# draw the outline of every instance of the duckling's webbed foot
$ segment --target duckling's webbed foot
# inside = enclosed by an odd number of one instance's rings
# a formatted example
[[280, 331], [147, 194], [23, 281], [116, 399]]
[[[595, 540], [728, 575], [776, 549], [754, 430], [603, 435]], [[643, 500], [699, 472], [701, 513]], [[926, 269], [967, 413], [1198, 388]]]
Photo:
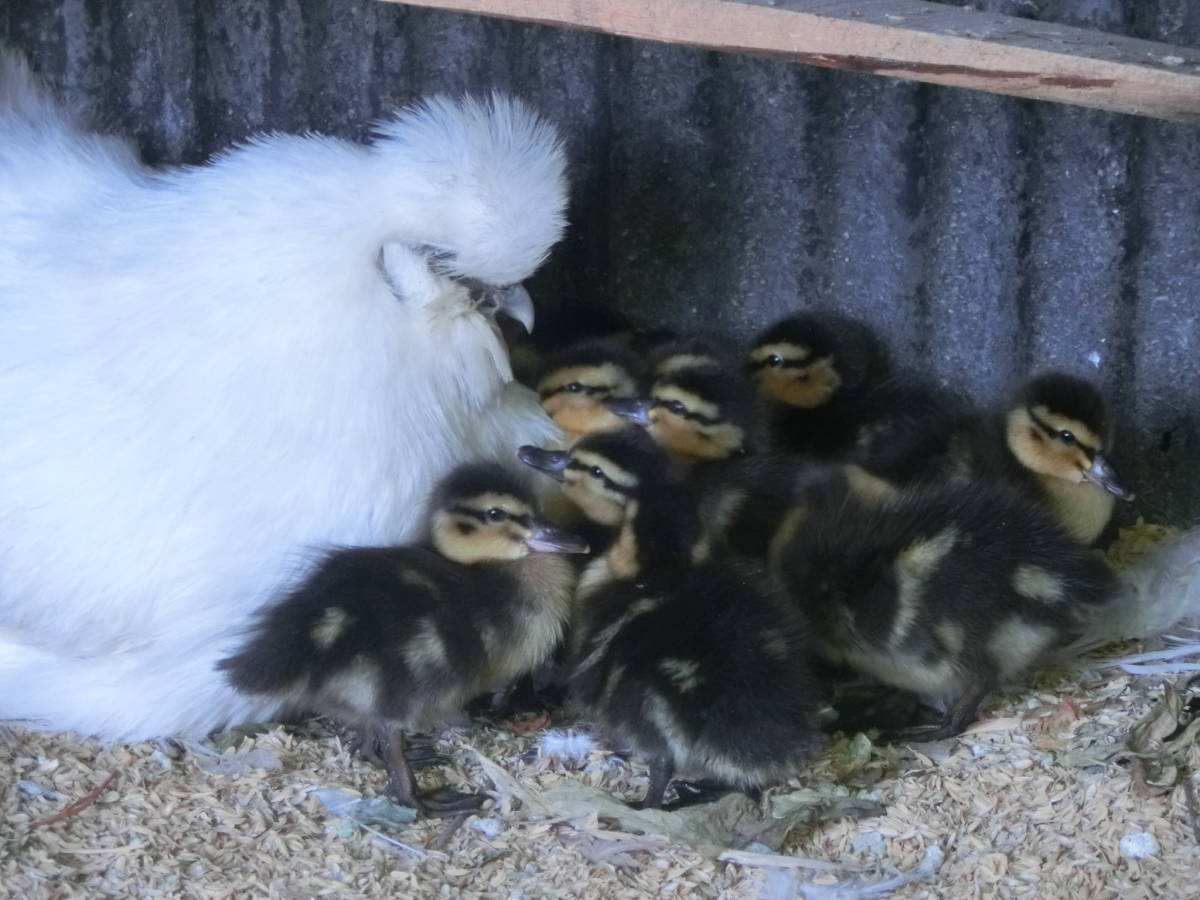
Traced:
[[951, 704], [940, 721], [931, 725], [914, 727], [884, 736], [885, 742], [897, 742], [922, 743], [948, 739], [962, 734], [976, 719], [979, 706], [989, 693], [989, 689], [973, 689], [966, 692]]
[[410, 737], [406, 742], [405, 756], [411, 768], [415, 771], [420, 771], [429, 768], [448, 765], [451, 761], [450, 757], [436, 751], [436, 743], [432, 740], [423, 740], [415, 743]]
[[[365, 726], [349, 740], [348, 748], [353, 755], [370, 764], [386, 767], [386, 762], [391, 736], [386, 728], [377, 726]], [[415, 771], [448, 764], [450, 759], [436, 751], [434, 742], [428, 741], [414, 742], [406, 739], [405, 756], [411, 768]]]
[[918, 713], [918, 701], [915, 694], [887, 686], [868, 685], [839, 690], [833, 702], [838, 717], [829, 725], [829, 729], [849, 734], [877, 729], [887, 733], [897, 732], [913, 725]]
[[[661, 806], [666, 812], [717, 801], [722, 797], [737, 791], [738, 789], [718, 781], [708, 780], [686, 781], [676, 780], [672, 782], [677, 799]], [[753, 800], [757, 801], [761, 795], [761, 791], [756, 789], [744, 792]]]
[[490, 797], [484, 793], [463, 793], [448, 787], [444, 787], [422, 793], [419, 797], [420, 808], [430, 817], [447, 817], [466, 812], [474, 812], [480, 809]]

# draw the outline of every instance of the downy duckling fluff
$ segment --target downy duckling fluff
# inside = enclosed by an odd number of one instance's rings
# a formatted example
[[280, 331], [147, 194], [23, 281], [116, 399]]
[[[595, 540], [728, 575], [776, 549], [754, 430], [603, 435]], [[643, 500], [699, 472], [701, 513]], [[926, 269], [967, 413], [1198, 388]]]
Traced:
[[892, 372], [884, 342], [864, 323], [832, 313], [807, 313], [786, 318], [759, 335], [749, 353], [748, 366], [773, 414], [773, 438], [776, 448], [858, 465], [875, 475], [895, 483], [912, 483], [944, 473], [954, 433], [969, 416], [970, 404], [959, 394], [908, 374]]
[[783, 453], [751, 453], [754, 437], [760, 430], [761, 410], [753, 388], [737, 369], [704, 364], [659, 378], [647, 399], [609, 401], [609, 408], [645, 429], [685, 472], [697, 495], [706, 537], [696, 548], [700, 556], [736, 554], [764, 558], [767, 546], [781, 520], [795, 502], [797, 485], [803, 483], [810, 464], [806, 459]]
[[1044, 502], [1075, 539], [1089, 546], [1100, 536], [1111, 519], [1115, 499], [1132, 500], [1133, 496], [1107, 458], [1113, 434], [1107, 405], [1097, 388], [1082, 378], [1053, 371], [1031, 378], [1018, 390], [1005, 413], [977, 421], [960, 446], [959, 466], [973, 475], [997, 478]]
[[495, 463], [456, 468], [435, 490], [429, 517], [432, 548], [405, 546], [337, 549], [328, 554], [302, 584], [268, 610], [241, 650], [218, 664], [234, 687], [249, 694], [270, 696], [295, 709], [312, 709], [359, 728], [365, 747], [379, 746], [389, 776], [388, 791], [402, 804], [434, 812], [477, 807], [482, 797], [419, 796], [405, 750], [405, 732], [434, 724], [483, 691], [505, 684], [543, 662], [559, 642], [568, 619], [575, 582], [574, 568], [560, 554], [586, 551], [582, 541], [536, 519], [529, 488], [515, 475]]
[[863, 498], [838, 479], [815, 483], [784, 522], [770, 550], [771, 567], [804, 615], [824, 624], [818, 635], [819, 652], [829, 661], [846, 664], [864, 674], [948, 706], [939, 724], [905, 734], [912, 740], [936, 740], [960, 734], [975, 718], [978, 706], [989, 693], [1055, 655], [1116, 609], [1116, 577], [1100, 558], [1071, 539], [1040, 505], [1000, 484], [979, 479], [963, 484], [917, 485], [884, 502]]
[[623, 421], [605, 406], [607, 399], [636, 397], [638, 393], [639, 364], [635, 355], [624, 345], [614, 339], [586, 341], [572, 345], [551, 356], [544, 364], [535, 384], [544, 410], [564, 432], [568, 442], [590, 432], [624, 426]]
[[593, 496], [583, 504], [619, 531], [606, 554], [592, 563], [581, 580], [573, 633], [570, 691], [573, 702], [614, 741], [631, 747], [650, 764], [650, 782], [642, 806], [659, 809], [676, 770], [684, 770], [749, 793], [796, 774], [827, 742], [819, 727], [826, 705], [817, 682], [809, 672], [806, 630], [763, 567], [746, 562], [691, 563], [702, 530], [691, 493], [684, 484], [664, 482], [665, 461], [646, 433], [633, 429], [587, 436], [565, 454], [522, 448], [522, 460], [546, 473], [573, 479], [575, 497]]

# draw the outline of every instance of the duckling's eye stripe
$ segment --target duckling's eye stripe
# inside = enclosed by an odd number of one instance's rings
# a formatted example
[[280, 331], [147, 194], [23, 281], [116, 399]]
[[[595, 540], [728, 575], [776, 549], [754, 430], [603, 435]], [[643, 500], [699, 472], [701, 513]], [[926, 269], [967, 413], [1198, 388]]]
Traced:
[[523, 527], [530, 527], [532, 522], [532, 517], [527, 514], [515, 515], [517, 514], [509, 514], [509, 520]]
[[703, 425], [707, 425], [711, 426], [720, 424], [722, 420], [718, 418], [709, 417], [699, 413], [687, 410], [681, 413], [676, 412], [670, 409], [670, 403], [675, 401], [656, 401], [653, 405], [654, 408], [662, 408], [672, 412], [676, 415], [688, 420], [695, 421]]
[[[608, 386], [595, 386], [582, 384], [581, 382], [573, 382], [580, 384], [582, 390], [574, 393], [580, 393], [588, 395], [604, 395], [611, 394], [615, 388]], [[539, 394], [543, 400], [555, 395], [565, 393], [572, 393], [567, 390], [566, 384], [557, 387], [540, 391]]]
[[[605, 474], [601, 478], [603, 485], [608, 489], [614, 492], [627, 496], [633, 493], [632, 489], [624, 486], [614, 481]], [[587, 465], [577, 460], [573, 459], [568, 463], [567, 468], [580, 472], [589, 473], [592, 466]]]
[[[1038, 427], [1042, 431], [1048, 436], [1056, 439], [1059, 433], [1063, 429], [1056, 428], [1042, 420], [1032, 409], [1027, 407], [1026, 410], [1030, 418]], [[1089, 446], [1081, 441], [1076, 434], [1075, 443], [1084, 453], [1090, 461], [1094, 459], [1098, 449]]]
[[481, 522], [487, 522], [487, 517], [485, 512], [474, 508], [460, 505], [451, 506], [451, 512], [471, 518]]
[[757, 360], [753, 362], [751, 368], [755, 371], [765, 368], [774, 368], [778, 370], [789, 370], [806, 368], [809, 363], [805, 360], [781, 358], [781, 363], [772, 367], [768, 359]]

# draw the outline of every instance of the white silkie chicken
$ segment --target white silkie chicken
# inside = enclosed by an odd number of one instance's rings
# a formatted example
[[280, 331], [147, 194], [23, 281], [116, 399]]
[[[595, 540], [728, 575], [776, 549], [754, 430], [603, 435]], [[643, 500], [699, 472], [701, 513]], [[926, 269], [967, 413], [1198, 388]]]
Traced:
[[257, 609], [295, 581], [324, 546], [397, 543], [415, 538], [430, 485], [449, 467], [469, 457], [513, 459], [514, 447], [551, 439], [556, 432], [532, 393], [510, 382], [507, 354], [492, 317], [498, 309], [531, 323], [532, 306], [520, 285], [563, 233], [566, 191], [564, 155], [555, 130], [515, 100], [429, 100], [381, 123], [370, 146], [322, 136], [269, 135], [227, 151], [201, 167], [152, 171], [125, 141], [90, 134], [46, 93], [19, 57], [0, 51], [0, 718], [120, 740], [205, 732], [227, 724], [270, 716], [275, 710], [233, 692], [213, 663], [235, 649]]

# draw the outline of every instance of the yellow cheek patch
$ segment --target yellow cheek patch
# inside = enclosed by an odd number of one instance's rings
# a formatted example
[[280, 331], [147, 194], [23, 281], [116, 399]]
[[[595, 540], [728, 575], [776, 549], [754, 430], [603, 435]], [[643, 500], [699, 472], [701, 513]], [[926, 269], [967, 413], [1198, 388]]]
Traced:
[[654, 421], [650, 429], [653, 437], [667, 451], [678, 456], [690, 459], [711, 460], [725, 459], [742, 447], [744, 436], [743, 430], [730, 424], [704, 427], [666, 412]]
[[[803, 370], [762, 369], [757, 372], [757, 379], [762, 393], [775, 402], [803, 409], [812, 409], [826, 404], [841, 384], [841, 379], [833, 366], [832, 357], [827, 357], [816, 361]], [[807, 373], [807, 378], [801, 379]]]
[[610, 526], [618, 524], [621, 520], [625, 497], [605, 490], [597, 481], [594, 487], [587, 483], [589, 479], [569, 482], [563, 488], [564, 495], [582, 511], [587, 518], [600, 524]]
[[1009, 448], [1021, 465], [1037, 474], [1073, 483], [1084, 481], [1083, 473], [1091, 463], [1078, 445], [1067, 445], [1043, 432], [1023, 406], [1010, 411], [1007, 424], [1007, 439]]
[[555, 394], [543, 401], [542, 406], [558, 427], [568, 434], [579, 436], [596, 431], [615, 429], [623, 426], [625, 421], [605, 407], [602, 398], [596, 395]]

